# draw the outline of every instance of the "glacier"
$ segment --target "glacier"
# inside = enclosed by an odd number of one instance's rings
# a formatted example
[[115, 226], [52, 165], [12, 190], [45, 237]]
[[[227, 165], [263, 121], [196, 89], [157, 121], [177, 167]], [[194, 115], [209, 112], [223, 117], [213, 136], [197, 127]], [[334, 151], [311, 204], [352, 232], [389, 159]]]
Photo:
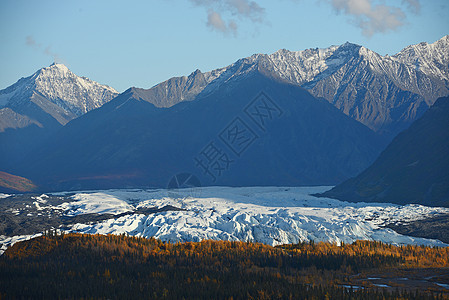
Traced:
[[[397, 245], [413, 244], [418, 245], [449, 246], [440, 241], [401, 235], [383, 225], [393, 222], [404, 222], [422, 219], [440, 214], [449, 213], [449, 208], [433, 207], [412, 204], [403, 206], [385, 203], [353, 203], [326, 198], [317, 198], [311, 194], [322, 193], [332, 187], [207, 187], [174, 191], [163, 189], [146, 190], [134, 189], [69, 192], [56, 193], [52, 195], [70, 195], [71, 201], [52, 207], [55, 211], [63, 211], [67, 217], [91, 213], [110, 214], [111, 218], [92, 224], [78, 223], [59, 229], [64, 231], [91, 234], [123, 234], [147, 238], [152, 237], [171, 242], [186, 241], [200, 241], [204, 239], [259, 242], [272, 246], [303, 241], [322, 241], [337, 243], [351, 243], [357, 240], [374, 240]], [[35, 235], [0, 238], [2, 251], [15, 242], [37, 236], [37, 232]], [[137, 211], [147, 208], [163, 208], [174, 207], [178, 209], [157, 212], [152, 214], [142, 214]], [[46, 195], [40, 195], [34, 203], [40, 209], [47, 208], [45, 199]]]

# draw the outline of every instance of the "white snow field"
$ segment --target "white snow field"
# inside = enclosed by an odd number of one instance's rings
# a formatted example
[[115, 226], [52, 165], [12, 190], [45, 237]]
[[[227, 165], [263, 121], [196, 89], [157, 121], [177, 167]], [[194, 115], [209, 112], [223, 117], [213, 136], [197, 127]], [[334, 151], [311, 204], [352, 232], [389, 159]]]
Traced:
[[68, 216], [75, 216], [75, 215], [92, 213], [103, 214], [107, 213], [112, 214], [120, 214], [126, 212], [134, 211], [134, 207], [125, 201], [120, 199], [116, 197], [111, 193], [95, 192], [97, 193], [79, 193], [73, 196], [74, 202], [63, 203], [57, 207], [60, 208], [65, 209], [65, 214]]
[[[438, 246], [449, 246], [441, 241], [402, 235], [382, 226], [388, 223], [416, 220], [444, 213], [449, 213], [449, 208], [429, 207], [418, 205], [400, 205], [380, 203], [352, 203], [326, 198], [317, 198], [310, 194], [325, 192], [331, 187], [206, 187], [192, 190], [188, 189], [176, 191], [159, 189], [155, 190], [110, 190], [78, 192], [71, 196], [72, 202], [67, 202], [57, 206], [44, 206], [59, 211], [64, 211], [64, 215], [69, 216], [92, 213], [117, 215], [127, 213], [95, 224], [75, 224], [65, 231], [93, 234], [127, 234], [132, 236], [153, 237], [166, 241], [200, 241], [205, 239], [260, 242], [271, 245], [275, 245], [305, 241], [319, 241], [352, 243], [357, 240], [376, 240], [397, 245], [410, 244]], [[6, 248], [18, 241], [35, 237], [30, 235], [17, 237], [0, 237], [1, 254]], [[166, 206], [172, 206], [183, 210], [170, 210], [145, 215], [135, 211], [147, 208], [162, 208]], [[41, 208], [46, 204], [41, 201], [34, 204]], [[68, 193], [52, 194], [63, 195]], [[39, 199], [47, 197], [42, 195]]]
[[[84, 192], [73, 195], [74, 202], [64, 204], [68, 216], [72, 215], [95, 212], [118, 214], [140, 208], [163, 207], [169, 205], [183, 209], [182, 211], [167, 211], [146, 215], [135, 213], [93, 224], [76, 224], [69, 230], [73, 232], [109, 234], [120, 234], [125, 233], [133, 236], [154, 237], [166, 241], [199, 241], [204, 239], [253, 241], [273, 245], [314, 240], [341, 243], [351, 243], [359, 239], [381, 241], [394, 244], [415, 244], [447, 246], [440, 241], [401, 235], [390, 229], [382, 227], [385, 223], [415, 220], [442, 213], [449, 213], [449, 209], [411, 205], [402, 206], [392, 204], [352, 203], [326, 198], [319, 198], [309, 195], [327, 190], [331, 187], [206, 187], [198, 191], [186, 190], [180, 191], [181, 198], [175, 198], [171, 192], [166, 190], [112, 190], [89, 193]], [[187, 197], [191, 194], [196, 197]]]

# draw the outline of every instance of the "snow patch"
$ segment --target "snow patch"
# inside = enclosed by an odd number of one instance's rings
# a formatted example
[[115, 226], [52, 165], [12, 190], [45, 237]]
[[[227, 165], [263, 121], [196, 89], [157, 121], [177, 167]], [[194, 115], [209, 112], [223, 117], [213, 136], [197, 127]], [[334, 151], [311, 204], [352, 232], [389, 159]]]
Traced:
[[130, 205], [125, 201], [119, 199], [109, 194], [99, 192], [97, 193], [80, 193], [73, 196], [74, 202], [64, 203], [57, 207], [65, 210], [67, 216], [74, 216], [84, 214], [94, 213], [101, 214], [111, 214], [115, 215], [134, 210], [134, 206]]

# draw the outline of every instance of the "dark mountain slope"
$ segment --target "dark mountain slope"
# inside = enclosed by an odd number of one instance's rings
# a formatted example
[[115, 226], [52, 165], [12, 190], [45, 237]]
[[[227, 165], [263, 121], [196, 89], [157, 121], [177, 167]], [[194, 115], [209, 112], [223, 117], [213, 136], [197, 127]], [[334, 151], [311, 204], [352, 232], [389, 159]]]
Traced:
[[449, 206], [449, 97], [441, 98], [418, 120], [413, 123], [410, 128], [399, 134], [372, 165], [358, 176], [343, 183], [322, 195], [350, 201], [383, 202], [388, 202], [401, 204], [414, 203], [437, 206]]
[[[72, 121], [44, 143], [40, 151], [33, 152], [18, 168], [19, 173], [50, 189], [65, 189], [150, 186], [157, 187], [166, 187], [171, 177], [180, 172], [190, 172], [198, 175], [204, 185], [229, 185], [234, 186], [257, 185], [303, 185], [334, 184], [357, 174], [372, 162], [380, 151], [382, 146], [377, 137], [370, 129], [345, 115], [326, 101], [317, 99], [301, 88], [272, 79], [259, 72], [253, 72], [246, 77], [226, 83], [209, 95], [190, 102], [182, 102], [169, 108], [157, 108], [149, 101], [145, 90], [130, 89], [105, 105]], [[237, 117], [252, 131], [253, 140], [244, 151], [237, 149], [237, 155], [221, 139], [227, 135], [226, 129], [233, 129]], [[245, 113], [245, 107], [254, 108], [254, 99], [262, 90], [280, 110], [272, 112], [272, 119], [266, 118], [262, 129]], [[230, 163], [219, 175], [211, 164], [210, 170], [215, 172], [215, 178], [202, 169], [194, 159], [205, 158], [201, 153], [211, 142], [225, 155]], [[262, 113], [268, 113], [259, 107]]]

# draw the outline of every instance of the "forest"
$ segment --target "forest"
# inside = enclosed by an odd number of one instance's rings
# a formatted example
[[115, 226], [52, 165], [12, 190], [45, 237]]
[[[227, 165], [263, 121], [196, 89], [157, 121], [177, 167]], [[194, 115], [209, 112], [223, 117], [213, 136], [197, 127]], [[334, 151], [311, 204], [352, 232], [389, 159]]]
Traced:
[[50, 231], [43, 236], [27, 241], [17, 243], [0, 256], [0, 299], [193, 299], [449, 299], [449, 248], [417, 246], [395, 246], [375, 241], [357, 241], [352, 244], [341, 244], [305, 242], [274, 247], [257, 243], [209, 240], [198, 242], [171, 243], [153, 239], [115, 235], [58, 234]]

